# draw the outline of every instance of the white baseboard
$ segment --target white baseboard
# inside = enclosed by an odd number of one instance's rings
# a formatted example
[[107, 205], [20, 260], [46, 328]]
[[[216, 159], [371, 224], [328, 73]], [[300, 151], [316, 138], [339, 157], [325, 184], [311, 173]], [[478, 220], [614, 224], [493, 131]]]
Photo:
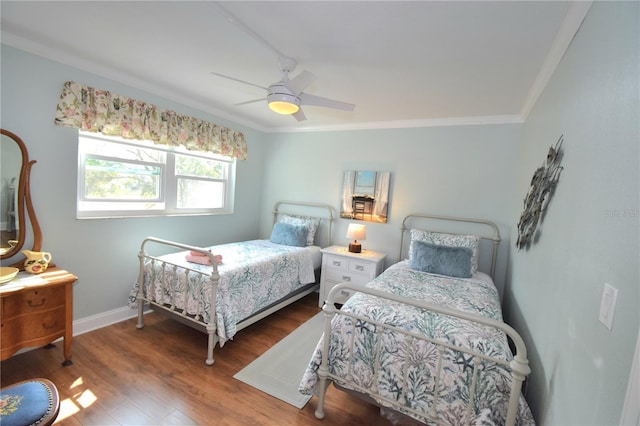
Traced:
[[126, 320], [137, 316], [137, 309], [132, 309], [127, 306], [119, 308], [94, 315], [76, 320], [73, 321], [73, 334], [74, 336], [83, 334], [94, 330]]
[[[119, 308], [73, 321], [73, 336], [79, 335], [123, 321], [137, 316], [137, 309], [132, 309], [127, 306]], [[23, 353], [38, 348], [36, 347], [30, 347], [18, 350], [15, 355]], [[64, 340], [61, 336], [53, 342], [58, 342]], [[152, 311], [148, 308], [144, 313], [146, 314]]]

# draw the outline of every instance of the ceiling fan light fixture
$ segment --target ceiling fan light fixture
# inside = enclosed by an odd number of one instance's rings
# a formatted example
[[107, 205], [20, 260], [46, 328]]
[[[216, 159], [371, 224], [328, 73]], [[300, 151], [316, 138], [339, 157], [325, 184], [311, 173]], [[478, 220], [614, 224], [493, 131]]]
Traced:
[[267, 99], [270, 109], [279, 114], [295, 114], [300, 108], [300, 98], [296, 96], [281, 83], [271, 85]]
[[269, 105], [270, 109], [277, 113], [282, 114], [294, 114], [300, 109], [297, 104], [286, 101], [280, 101], [276, 100], [274, 101], [269, 101]]
[[267, 97], [269, 108], [277, 113], [282, 114], [294, 114], [300, 109], [299, 104], [299, 98], [292, 95], [284, 94], [272, 94]]

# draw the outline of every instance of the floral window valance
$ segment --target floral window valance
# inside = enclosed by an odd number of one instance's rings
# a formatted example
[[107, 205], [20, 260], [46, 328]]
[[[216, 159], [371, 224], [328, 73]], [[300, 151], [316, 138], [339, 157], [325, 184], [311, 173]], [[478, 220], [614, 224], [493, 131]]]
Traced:
[[247, 147], [243, 133], [192, 117], [183, 115], [170, 110], [162, 109], [144, 102], [73, 82], [65, 82], [56, 110], [55, 125], [73, 127], [86, 131], [121, 137], [126, 139], [149, 140], [159, 144], [177, 147], [183, 145], [190, 150], [204, 151], [239, 159], [247, 159]]

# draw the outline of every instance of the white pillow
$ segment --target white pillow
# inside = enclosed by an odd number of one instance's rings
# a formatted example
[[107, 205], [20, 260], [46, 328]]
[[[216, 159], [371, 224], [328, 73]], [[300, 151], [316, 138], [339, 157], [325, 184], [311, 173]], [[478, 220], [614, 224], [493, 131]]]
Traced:
[[[478, 271], [478, 249], [480, 237], [476, 235], [464, 235], [441, 233], [416, 229], [410, 229], [411, 239], [411, 246], [414, 241], [421, 241], [436, 245], [440, 245], [452, 247], [466, 247], [472, 249], [471, 270], [472, 274]], [[412, 248], [410, 245], [409, 254], [409, 259], [411, 262]]]
[[315, 235], [320, 223], [320, 219], [316, 218], [293, 216], [283, 215], [279, 221], [279, 222], [299, 226], [304, 226], [308, 227], [309, 231], [307, 235], [307, 246], [311, 246], [314, 245], [314, 241]]

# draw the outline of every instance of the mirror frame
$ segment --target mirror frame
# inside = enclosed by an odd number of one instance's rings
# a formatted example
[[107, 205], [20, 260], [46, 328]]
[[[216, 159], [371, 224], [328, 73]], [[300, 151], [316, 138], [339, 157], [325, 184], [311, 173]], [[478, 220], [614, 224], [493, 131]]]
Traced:
[[[10, 258], [20, 252], [24, 245], [27, 234], [26, 231], [28, 225], [25, 214], [25, 208], [28, 215], [29, 221], [33, 235], [33, 251], [40, 251], [42, 243], [42, 233], [33, 206], [30, 191], [30, 175], [31, 167], [37, 162], [34, 160], [29, 160], [28, 150], [22, 139], [15, 134], [5, 129], [0, 129], [0, 133], [15, 141], [19, 148], [22, 156], [22, 161], [17, 191], [17, 201], [16, 210], [19, 227], [17, 238], [18, 243], [8, 251], [0, 255], [0, 259], [5, 259]], [[23, 262], [19, 261], [11, 266], [22, 267]]]

